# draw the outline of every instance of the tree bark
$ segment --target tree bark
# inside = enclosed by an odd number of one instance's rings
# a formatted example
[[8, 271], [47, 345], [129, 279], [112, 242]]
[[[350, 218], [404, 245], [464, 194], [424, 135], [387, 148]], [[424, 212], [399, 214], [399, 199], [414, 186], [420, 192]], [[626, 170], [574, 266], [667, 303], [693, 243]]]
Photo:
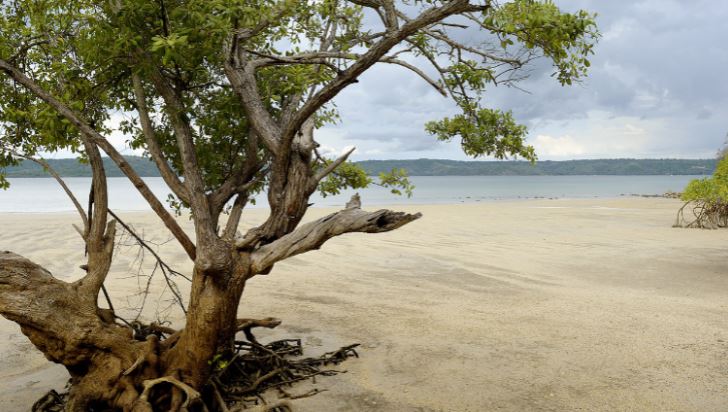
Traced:
[[246, 280], [251, 276], [249, 258], [246, 254], [236, 254], [228, 248], [225, 252], [229, 257], [229, 268], [226, 273], [208, 274], [195, 266], [189, 307], [185, 328], [181, 333], [178, 342], [164, 356], [163, 362], [167, 374], [179, 374], [182, 380], [197, 389], [206, 383], [211, 369], [210, 360], [218, 354], [225, 355], [231, 353], [237, 324], [237, 311]]
[[70, 411], [86, 411], [93, 407], [111, 407], [125, 410], [148, 411], [155, 399], [148, 399], [148, 385], [170, 380], [175, 386], [198, 390], [204, 386], [214, 365], [210, 362], [216, 354], [230, 350], [239, 325], [236, 317], [238, 303], [249, 272], [247, 259], [234, 258], [230, 276], [194, 276], [193, 299], [185, 328], [170, 349], [154, 335], [150, 335], [145, 342], [135, 341], [131, 329], [116, 324], [105, 316], [79, 287], [78, 283], [66, 283], [55, 278], [46, 270], [29, 260], [11, 252], [0, 252], [0, 314], [20, 325], [22, 331], [49, 360], [64, 365], [70, 373], [72, 386], [66, 409]]
[[136, 397], [136, 391], [130, 380], [143, 380], [156, 374], [152, 365], [139, 368], [132, 377], [122, 377], [122, 371], [131, 366], [137, 358], [147, 356], [149, 343], [134, 341], [130, 330], [104, 319], [99, 312], [95, 299], [91, 300], [80, 290], [77, 283], [67, 283], [54, 278], [50, 273], [38, 265], [16, 254], [7, 252], [0, 252], [0, 314], [20, 325], [22, 333], [50, 360], [64, 365], [70, 373], [72, 382], [68, 411], [87, 410], [92, 404], [103, 403], [115, 405]]

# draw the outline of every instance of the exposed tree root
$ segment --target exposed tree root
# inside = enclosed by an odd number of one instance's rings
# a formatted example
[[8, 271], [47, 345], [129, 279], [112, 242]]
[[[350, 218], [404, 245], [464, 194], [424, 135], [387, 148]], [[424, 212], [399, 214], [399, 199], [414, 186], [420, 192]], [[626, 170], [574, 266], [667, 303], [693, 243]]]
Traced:
[[708, 202], [696, 200], [687, 202], [678, 210], [674, 227], [713, 229], [724, 228], [728, 227], [728, 203], [720, 202]]
[[[162, 387], [170, 392], [176, 392], [179, 404], [178, 410], [187, 411], [232, 412], [238, 411], [273, 412], [288, 412], [293, 410], [290, 401], [315, 395], [326, 390], [315, 388], [299, 394], [286, 391], [297, 382], [308, 380], [315, 382], [317, 376], [330, 376], [345, 372], [329, 368], [351, 357], [359, 357], [355, 349], [359, 344], [350, 345], [314, 358], [303, 358], [303, 348], [300, 339], [283, 339], [264, 344], [259, 343], [250, 330], [254, 327], [275, 327], [281, 322], [273, 317], [261, 320], [243, 319], [238, 320], [239, 329], [243, 331], [248, 340], [235, 341], [235, 351], [227, 358], [221, 356], [213, 360], [215, 370], [208, 384], [199, 392], [172, 376], [166, 376], [148, 380], [143, 383], [143, 391], [135, 403], [133, 411], [156, 411], [150, 399]], [[31, 412], [59, 412], [64, 410], [68, 396], [51, 390], [34, 404]], [[157, 337], [166, 338], [159, 344], [164, 344], [175, 336], [175, 332], [167, 327], [160, 331], [159, 325], [140, 325], [136, 332], [145, 331], [149, 333], [148, 340], [156, 342]], [[262, 394], [274, 388], [280, 401], [270, 405]], [[128, 369], [134, 369], [145, 362], [141, 359]]]
[[66, 403], [67, 393], [58, 394], [55, 390], [50, 390], [49, 392], [35, 402], [32, 407], [31, 412], [63, 412], [65, 403]]

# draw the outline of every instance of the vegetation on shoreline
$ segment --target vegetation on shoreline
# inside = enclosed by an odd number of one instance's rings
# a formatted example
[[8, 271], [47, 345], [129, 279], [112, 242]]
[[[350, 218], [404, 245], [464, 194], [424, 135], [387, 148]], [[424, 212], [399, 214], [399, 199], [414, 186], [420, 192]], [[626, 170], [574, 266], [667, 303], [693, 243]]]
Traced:
[[692, 227], [714, 229], [728, 226], [728, 156], [724, 156], [719, 162], [714, 174], [710, 177], [692, 180], [687, 186], [680, 197], [686, 203], [679, 209], [675, 226], [682, 227]]
[[[535, 164], [525, 161], [462, 161], [435, 159], [419, 159], [415, 160], [370, 160], [354, 162], [370, 175], [377, 175], [382, 172], [389, 172], [393, 169], [404, 169], [412, 176], [538, 175], [710, 175], [716, 168], [717, 160], [713, 159], [596, 159], [557, 161], [540, 161]], [[73, 159], [48, 159], [48, 163], [63, 177], [91, 177], [90, 167]], [[32, 162], [26, 161], [17, 166], [8, 167], [5, 172], [7, 177], [48, 177], [47, 173], [38, 165]], [[151, 160], [138, 156], [126, 156], [127, 162], [144, 177], [160, 177], [159, 171]], [[109, 177], [123, 177], [124, 175], [109, 158], [104, 158], [104, 164]]]
[[357, 162], [361, 167], [372, 175], [395, 167], [406, 169], [411, 176], [442, 176], [497, 175], [704, 175], [710, 175], [716, 167], [716, 159], [592, 159], [557, 161], [540, 160], [534, 164], [526, 161], [465, 161], [425, 159], [415, 160], [373, 160]]

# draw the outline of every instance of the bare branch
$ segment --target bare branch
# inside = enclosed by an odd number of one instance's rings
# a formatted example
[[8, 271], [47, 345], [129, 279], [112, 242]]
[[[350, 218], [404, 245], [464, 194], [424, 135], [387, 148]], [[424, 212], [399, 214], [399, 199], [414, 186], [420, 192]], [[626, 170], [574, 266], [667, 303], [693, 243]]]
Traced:
[[356, 194], [345, 209], [304, 225], [290, 233], [271, 243], [261, 247], [251, 254], [251, 263], [252, 273], [261, 273], [278, 261], [318, 248], [331, 238], [346, 233], [356, 232], [379, 233], [394, 230], [421, 217], [420, 213], [412, 214], [390, 211], [385, 209], [373, 212], [362, 211]]
[[154, 131], [146, 103], [146, 98], [141, 79], [137, 73], [131, 75], [136, 101], [137, 110], [140, 117], [140, 121], [147, 146], [147, 150], [158, 168], [163, 179], [170, 189], [185, 203], [189, 203], [189, 194], [187, 189], [180, 180], [176, 173], [172, 170], [164, 156]]
[[237, 194], [243, 194], [265, 177], [265, 171], [261, 171], [264, 162], [259, 161], [258, 155], [259, 147], [257, 134], [252, 132], [248, 135], [245, 161], [238, 173], [234, 173], [214, 191], [209, 196], [210, 208], [213, 212], [213, 218], [217, 219], [219, 215], [228, 201]]
[[248, 200], [247, 194], [238, 194], [231, 210], [224, 230], [222, 236], [225, 239], [234, 239], [242, 214], [242, 212]]
[[89, 252], [95, 252], [104, 248], [104, 235], [106, 227], [108, 208], [108, 194], [106, 177], [102, 159], [99, 150], [97, 146], [91, 142], [89, 138], [84, 138], [83, 142], [92, 172], [92, 179], [91, 200], [94, 207], [89, 206], [89, 228], [87, 236], [87, 247]]
[[447, 97], [447, 92], [443, 86], [439, 83], [430, 77], [423, 71], [417, 67], [404, 61], [398, 59], [387, 57], [385, 57], [379, 60], [385, 63], [395, 64], [406, 68], [413, 72], [419, 76], [428, 83], [439, 92], [442, 96]]
[[249, 65], [239, 55], [238, 44], [233, 46], [231, 54], [234, 58], [225, 61], [224, 67], [226, 75], [233, 89], [238, 97], [252, 127], [261, 138], [266, 147], [274, 154], [278, 154], [280, 131], [279, 127], [275, 122], [262, 103], [255, 76], [255, 69]]
[[397, 30], [387, 33], [359, 59], [348, 68], [340, 73], [337, 77], [325, 86], [303, 105], [290, 122], [286, 124], [283, 131], [284, 141], [286, 136], [290, 136], [297, 132], [305, 120], [310, 118], [316, 111], [334, 97], [347, 86], [357, 81], [357, 77], [381, 59], [386, 53], [403, 40], [419, 30], [444, 19], [452, 15], [470, 10], [472, 7], [467, 0], [452, 0], [439, 7], [433, 7], [424, 11], [416, 18], [407, 22]]
[[183, 102], [177, 91], [158, 70], [152, 70], [151, 75], [152, 81], [165, 102], [165, 110], [172, 125], [183, 165], [184, 183], [189, 195], [188, 204], [194, 214], [195, 228], [197, 236], [197, 242], [213, 242], [216, 236], [216, 229], [210, 211], [208, 198], [205, 192], [205, 186], [198, 163], [192, 128]]
[[385, 9], [385, 24], [388, 31], [393, 31], [398, 29], [399, 25], [397, 11], [392, 0], [382, 0], [384, 11]]
[[186, 397], [181, 406], [181, 410], [188, 410], [188, 406], [194, 405], [199, 401], [201, 397], [200, 393], [190, 386], [172, 376], [167, 376], [148, 380], [143, 382], [143, 390], [137, 401], [136, 400], [134, 409], [145, 410], [152, 410], [151, 404], [149, 402], [150, 391], [155, 386], [162, 383], [168, 383], [176, 387], [185, 393]]
[[[84, 295], [91, 299], [95, 302], [101, 288], [108, 274], [112, 260], [113, 249], [114, 245], [114, 238], [116, 231], [115, 226], [116, 220], [111, 220], [105, 228], [104, 234], [96, 251], [89, 252], [88, 271], [84, 277], [76, 282], [79, 290], [84, 292]], [[87, 243], [91, 245], [90, 239]]]
[[312, 177], [312, 185], [318, 185], [318, 183], [337, 168], [348, 159], [348, 158], [357, 148], [353, 147], [328, 165], [317, 173]]
[[[257, 67], [292, 64], [316, 64], [326, 66], [338, 72], [339, 70], [336, 66], [327, 59], [332, 58], [355, 60], [362, 58], [363, 55], [354, 53], [332, 52], [313, 52], [290, 56], [278, 56], [256, 53], [264, 58], [253, 60], [251, 63], [254, 67]], [[406, 68], [413, 72], [426, 81], [438, 91], [442, 95], [447, 97], [446, 91], [441, 84], [434, 80], [417, 67], [393, 56], [385, 56], [376, 61], [379, 62], [398, 65]]]

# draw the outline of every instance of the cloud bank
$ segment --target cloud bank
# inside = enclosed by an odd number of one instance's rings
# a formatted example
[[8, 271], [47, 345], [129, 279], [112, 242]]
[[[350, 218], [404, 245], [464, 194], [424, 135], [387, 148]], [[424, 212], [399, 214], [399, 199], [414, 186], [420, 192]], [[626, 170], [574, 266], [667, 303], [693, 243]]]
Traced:
[[[697, 158], [713, 156], [728, 132], [728, 83], [724, 80], [728, 59], [725, 42], [728, 37], [728, 2], [653, 0], [632, 1], [563, 0], [555, 2], [564, 10], [586, 9], [598, 13], [597, 21], [603, 36], [596, 48], [589, 77], [582, 84], [562, 88], [551, 76], [552, 70], [546, 62], [538, 63], [529, 79], [520, 84], [528, 93], [512, 88], [493, 88], [484, 102], [489, 106], [513, 111], [517, 119], [529, 127], [529, 142], [535, 146], [540, 159], [604, 158], [625, 157], [643, 158], [674, 157]], [[342, 123], [318, 131], [318, 139], [335, 153], [346, 147], [357, 146], [354, 159], [437, 158], [466, 159], [455, 142], [447, 144], [438, 142], [424, 132], [423, 123], [453, 113], [452, 105], [418, 78], [399, 67], [380, 66], [360, 78], [360, 82], [347, 89], [336, 101], [342, 116]]]

